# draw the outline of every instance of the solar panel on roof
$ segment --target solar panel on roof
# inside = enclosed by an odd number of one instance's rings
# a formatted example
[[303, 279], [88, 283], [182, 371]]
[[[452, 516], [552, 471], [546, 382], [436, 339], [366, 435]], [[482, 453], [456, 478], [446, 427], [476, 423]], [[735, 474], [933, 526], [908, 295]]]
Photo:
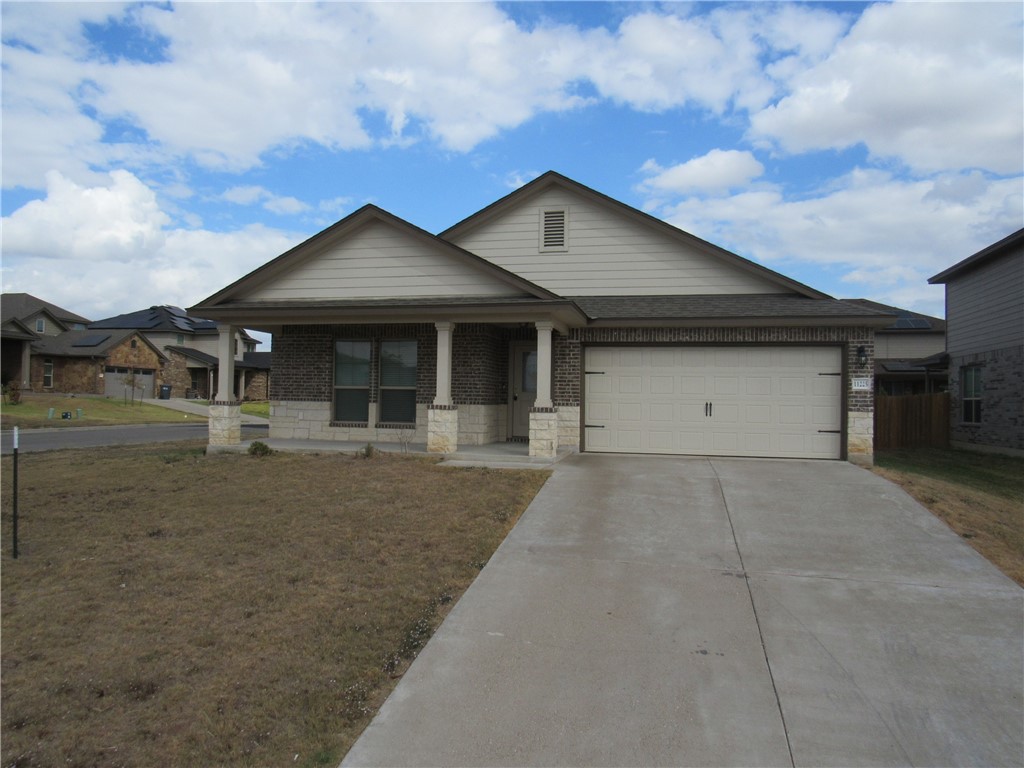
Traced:
[[96, 347], [108, 340], [112, 336], [109, 334], [91, 334], [93, 335], [86, 336], [76, 341], [72, 345], [72, 347]]

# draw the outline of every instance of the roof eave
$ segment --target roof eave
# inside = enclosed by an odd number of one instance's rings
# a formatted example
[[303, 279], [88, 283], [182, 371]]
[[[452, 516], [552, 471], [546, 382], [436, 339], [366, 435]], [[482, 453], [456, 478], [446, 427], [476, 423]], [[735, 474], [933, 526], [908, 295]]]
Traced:
[[822, 326], [843, 327], [882, 328], [892, 319], [867, 316], [746, 316], [694, 317], [628, 318], [595, 318], [588, 323], [588, 327], [684, 327], [688, 328], [703, 327], [818, 327]]

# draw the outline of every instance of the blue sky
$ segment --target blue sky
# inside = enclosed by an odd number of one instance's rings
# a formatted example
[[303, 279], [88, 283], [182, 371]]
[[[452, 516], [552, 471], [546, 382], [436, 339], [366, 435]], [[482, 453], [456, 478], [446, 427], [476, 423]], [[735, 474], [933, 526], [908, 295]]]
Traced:
[[1024, 225], [1024, 40], [1021, 3], [313, 3], [236, 3], [132, 4], [3, 2], [3, 25], [3, 291], [26, 291], [94, 319], [158, 304], [193, 304], [370, 201], [432, 232], [439, 232], [550, 168], [835, 297], [865, 297], [942, 316], [942, 288], [927, 285], [927, 278]]

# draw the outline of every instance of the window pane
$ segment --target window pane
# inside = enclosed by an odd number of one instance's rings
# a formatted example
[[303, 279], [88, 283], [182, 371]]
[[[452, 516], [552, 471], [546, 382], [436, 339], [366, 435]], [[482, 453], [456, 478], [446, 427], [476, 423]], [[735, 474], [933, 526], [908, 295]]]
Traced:
[[521, 373], [521, 391], [527, 393], [535, 393], [537, 389], [537, 350], [531, 350], [522, 352]]
[[369, 393], [368, 389], [335, 389], [335, 402], [334, 417], [335, 421], [359, 422], [368, 422], [368, 411]]
[[369, 386], [370, 353], [371, 345], [369, 341], [335, 341], [335, 386]]
[[380, 421], [396, 423], [415, 423], [416, 419], [415, 390], [380, 390]]
[[416, 341], [381, 341], [381, 360], [380, 364], [381, 386], [416, 387], [417, 348]]

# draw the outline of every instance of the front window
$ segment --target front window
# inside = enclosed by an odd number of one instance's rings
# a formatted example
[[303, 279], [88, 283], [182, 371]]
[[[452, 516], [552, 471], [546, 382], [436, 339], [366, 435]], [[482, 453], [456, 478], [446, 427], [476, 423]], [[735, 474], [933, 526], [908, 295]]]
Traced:
[[380, 408], [379, 421], [387, 423], [416, 423], [417, 345], [415, 340], [383, 340], [380, 349]]
[[371, 346], [370, 341], [348, 340], [336, 340], [335, 345], [335, 364], [334, 421], [368, 423]]
[[54, 365], [52, 359], [44, 359], [43, 368], [43, 388], [53, 388], [53, 375]]
[[46, 327], [44, 318], [37, 318], [35, 324], [35, 328], [37, 332], [41, 333], [45, 332], [45, 327]]
[[980, 366], [967, 366], [962, 369], [962, 383], [961, 387], [962, 397], [962, 422], [967, 423], [981, 424], [981, 409], [982, 379]]

